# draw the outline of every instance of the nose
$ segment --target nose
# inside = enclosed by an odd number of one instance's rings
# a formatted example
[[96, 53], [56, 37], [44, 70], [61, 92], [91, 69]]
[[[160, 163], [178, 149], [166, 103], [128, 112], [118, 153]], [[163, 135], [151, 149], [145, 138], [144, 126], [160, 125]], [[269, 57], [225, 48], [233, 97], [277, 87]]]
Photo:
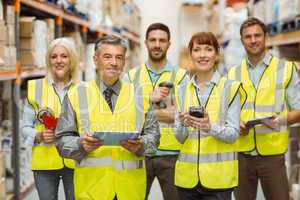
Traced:
[[200, 50], [199, 53], [199, 57], [205, 57], [206, 54], [204, 50]]
[[63, 59], [59, 56], [56, 58], [56, 62], [60, 63], [62, 60]]
[[251, 36], [250, 41], [252, 42], [250, 43], [255, 43], [256, 41], [256, 40], [255, 36]]
[[159, 47], [160, 45], [160, 41], [156, 40], [155, 43], [155, 47]]
[[111, 60], [111, 65], [116, 66], [117, 64], [117, 58], [116, 57], [112, 57]]

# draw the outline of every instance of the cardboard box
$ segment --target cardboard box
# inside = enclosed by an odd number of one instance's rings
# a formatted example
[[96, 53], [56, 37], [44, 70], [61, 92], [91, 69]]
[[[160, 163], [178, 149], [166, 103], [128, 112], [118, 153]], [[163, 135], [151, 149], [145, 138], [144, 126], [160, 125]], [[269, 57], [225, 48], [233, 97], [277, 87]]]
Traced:
[[37, 64], [37, 59], [35, 51], [25, 50], [21, 50], [21, 65], [24, 66], [36, 66]]
[[0, 178], [0, 198], [1, 200], [5, 200], [6, 198], [6, 185], [5, 178]]
[[20, 46], [21, 50], [33, 50], [34, 52], [35, 48], [35, 38], [33, 37], [31, 38], [21, 38], [20, 42]]
[[8, 57], [8, 50], [6, 46], [4, 45], [0, 45], [0, 63], [2, 66], [5, 65]]
[[14, 6], [11, 5], [7, 5], [4, 10], [4, 13], [6, 24], [15, 24], [15, 11]]
[[23, 37], [33, 37], [34, 29], [34, 25], [35, 17], [21, 17], [20, 20], [20, 36]]
[[0, 180], [1, 182], [1, 178], [5, 177], [5, 155], [2, 151], [0, 154]]
[[7, 35], [6, 40], [6, 45], [10, 46], [15, 45], [15, 25], [13, 24], [7, 24], [7, 33], [6, 31]]
[[0, 45], [3, 44], [3, 45], [6, 44], [7, 36], [7, 27], [5, 25], [3, 20], [0, 20], [0, 34], [1, 32], [0, 37]]
[[16, 64], [16, 47], [14, 46], [7, 46], [8, 51], [7, 64], [9, 66], [10, 66], [14, 67]]

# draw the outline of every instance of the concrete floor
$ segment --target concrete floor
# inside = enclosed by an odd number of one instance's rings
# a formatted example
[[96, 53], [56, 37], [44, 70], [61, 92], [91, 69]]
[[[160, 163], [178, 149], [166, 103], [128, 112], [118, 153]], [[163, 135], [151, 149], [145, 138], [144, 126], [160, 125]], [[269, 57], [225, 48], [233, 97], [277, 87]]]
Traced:
[[[159, 184], [157, 180], [158, 179], [155, 179], [152, 187], [149, 196], [148, 200], [163, 200], [163, 198]], [[39, 200], [38, 195], [36, 190], [35, 189], [24, 199], [27, 200]], [[59, 190], [59, 200], [65, 200], [63, 189], [63, 187], [61, 183]], [[262, 191], [260, 185], [259, 186], [257, 200], [265, 200], [264, 195], [263, 197]], [[234, 200], [234, 196], [233, 199]]]

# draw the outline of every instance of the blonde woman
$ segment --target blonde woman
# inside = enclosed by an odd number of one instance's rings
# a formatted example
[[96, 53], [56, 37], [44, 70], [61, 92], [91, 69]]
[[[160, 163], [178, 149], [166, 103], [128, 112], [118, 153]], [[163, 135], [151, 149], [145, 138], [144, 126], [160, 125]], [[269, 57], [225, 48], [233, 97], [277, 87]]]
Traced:
[[23, 123], [22, 129], [26, 144], [32, 145], [32, 168], [34, 175], [34, 179], [40, 200], [58, 200], [58, 188], [61, 178], [64, 186], [65, 196], [67, 200], [74, 200], [73, 177], [74, 161], [60, 157], [54, 143], [54, 132], [57, 118], [59, 117], [61, 110], [61, 104], [68, 90], [77, 82], [78, 64], [77, 56], [75, 46], [73, 42], [67, 38], [59, 38], [52, 41], [49, 46], [46, 56], [47, 74], [45, 78], [28, 81], [28, 92], [27, 97], [28, 101], [24, 108]]
[[240, 101], [245, 98], [240, 93], [240, 83], [228, 80], [217, 71], [217, 66], [219, 58], [219, 45], [215, 36], [209, 32], [201, 32], [192, 36], [189, 45], [189, 50], [193, 65], [193, 76], [188, 84], [183, 84], [176, 88], [177, 105], [180, 113], [177, 118], [175, 124], [176, 125], [175, 132], [177, 139], [183, 144], [175, 168], [175, 185], [177, 186], [180, 199], [185, 200], [208, 199], [206, 200], [230, 199], [233, 188], [237, 186], [238, 173], [237, 156], [233, 144], [239, 135], [239, 126], [241, 105]]

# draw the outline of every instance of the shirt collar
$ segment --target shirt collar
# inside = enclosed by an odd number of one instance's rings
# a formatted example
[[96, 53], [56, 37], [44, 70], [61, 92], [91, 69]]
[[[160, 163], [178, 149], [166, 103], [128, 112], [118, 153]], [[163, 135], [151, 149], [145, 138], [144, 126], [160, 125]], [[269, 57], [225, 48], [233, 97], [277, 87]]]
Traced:
[[148, 60], [145, 64], [148, 70], [156, 74], [160, 74], [164, 72], [172, 72], [174, 70], [174, 66], [167, 60], [166, 64], [163, 68], [158, 71], [155, 70], [149, 63], [149, 62]]
[[[213, 75], [210, 81], [209, 81], [204, 84], [211, 84], [216, 85], [219, 81], [221, 77], [221, 74], [216, 70]], [[197, 87], [198, 87], [198, 83], [196, 81], [196, 75], [194, 75], [191, 79], [192, 84]]]
[[[263, 63], [264, 66], [269, 66], [270, 62], [271, 62], [272, 56], [268, 51], [263, 58], [262, 61], [258, 62], [260, 63], [258, 64]], [[249, 67], [253, 67], [253, 66], [249, 60], [248, 56], [246, 60]]]
[[[54, 81], [51, 77], [47, 77], [48, 83], [50, 85], [54, 85], [52, 86], [57, 87], [56, 83]], [[73, 83], [73, 81], [71, 80], [62, 88], [64, 89], [69, 88]]]
[[121, 81], [119, 80], [113, 85], [109, 87], [105, 85], [105, 84], [101, 79], [97, 78], [96, 82], [99, 87], [102, 94], [103, 94], [103, 93], [107, 88], [111, 88], [113, 90], [114, 94], [116, 94], [118, 96], [120, 92], [121, 88]]

